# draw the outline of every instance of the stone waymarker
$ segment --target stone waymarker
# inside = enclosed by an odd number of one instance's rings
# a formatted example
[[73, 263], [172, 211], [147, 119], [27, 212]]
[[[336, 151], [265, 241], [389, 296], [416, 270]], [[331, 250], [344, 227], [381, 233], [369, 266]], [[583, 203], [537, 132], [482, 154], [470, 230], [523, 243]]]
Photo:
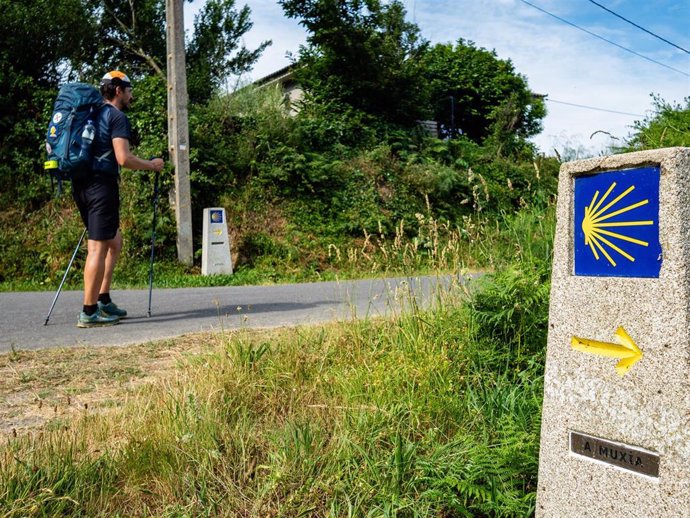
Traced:
[[591, 159], [564, 164], [560, 172], [550, 309], [536, 516], [552, 518], [686, 518], [690, 517], [690, 148], [671, 148]]
[[224, 208], [205, 208], [203, 215], [202, 269], [202, 275], [227, 274], [233, 273], [230, 251], [230, 245], [226, 219], [226, 213]]

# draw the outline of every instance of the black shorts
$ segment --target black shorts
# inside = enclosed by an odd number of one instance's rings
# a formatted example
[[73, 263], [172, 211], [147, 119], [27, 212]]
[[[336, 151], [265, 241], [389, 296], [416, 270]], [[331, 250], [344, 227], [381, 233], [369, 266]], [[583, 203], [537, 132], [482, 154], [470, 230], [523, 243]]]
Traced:
[[114, 238], [119, 227], [119, 177], [110, 175], [94, 175], [84, 181], [76, 181], [72, 183], [73, 196], [81, 215], [82, 220], [88, 231], [88, 238], [92, 240], [109, 240]]

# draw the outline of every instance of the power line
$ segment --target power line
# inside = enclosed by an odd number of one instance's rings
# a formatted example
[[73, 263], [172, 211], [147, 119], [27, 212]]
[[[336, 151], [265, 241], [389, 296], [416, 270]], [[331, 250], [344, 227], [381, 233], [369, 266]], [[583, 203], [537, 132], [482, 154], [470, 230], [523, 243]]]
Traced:
[[690, 74], [665, 64], [643, 55], [609, 40], [599, 35], [581, 27], [573, 23], [547, 11], [525, 0], [519, 0], [522, 2], [556, 19], [588, 34], [626, 51], [631, 53], [646, 60], [684, 75], [690, 78]]
[[684, 48], [679, 46], [647, 29], [626, 18], [603, 5], [593, 0], [588, 0], [594, 4], [615, 16], [619, 18], [641, 30], [678, 49], [690, 55], [690, 52]]
[[613, 110], [584, 105], [562, 101], [546, 98], [545, 100], [549, 102], [571, 106], [581, 108], [610, 113], [639, 117], [644, 117], [644, 115], [632, 113]]

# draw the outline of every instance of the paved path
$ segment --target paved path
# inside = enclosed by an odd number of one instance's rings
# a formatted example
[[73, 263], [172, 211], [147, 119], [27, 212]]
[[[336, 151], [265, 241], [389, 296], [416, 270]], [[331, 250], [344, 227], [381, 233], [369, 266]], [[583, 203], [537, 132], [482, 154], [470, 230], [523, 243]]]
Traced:
[[148, 290], [117, 290], [112, 293], [117, 304], [127, 309], [130, 316], [118, 325], [95, 329], [79, 329], [75, 324], [82, 302], [82, 293], [78, 291], [65, 291], [61, 293], [47, 326], [43, 325], [55, 292], [28, 292], [0, 293], [0, 353], [9, 351], [13, 347], [20, 349], [34, 349], [78, 345], [122, 345], [178, 336], [193, 332], [246, 327], [276, 327], [368, 316], [380, 316], [400, 309], [401, 300], [411, 300], [400, 295], [410, 292], [420, 304], [426, 303], [439, 288], [450, 286], [453, 277], [416, 277], [405, 278], [261, 286], [168, 289], [153, 289], [152, 317], [147, 317]]

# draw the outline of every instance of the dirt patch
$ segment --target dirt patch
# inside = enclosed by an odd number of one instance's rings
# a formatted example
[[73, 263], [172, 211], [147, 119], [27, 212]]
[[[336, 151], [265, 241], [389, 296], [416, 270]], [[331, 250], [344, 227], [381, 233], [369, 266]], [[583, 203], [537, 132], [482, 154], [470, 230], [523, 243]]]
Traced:
[[188, 357], [208, 350], [216, 345], [220, 337], [212, 332], [183, 336], [179, 338], [123, 347], [85, 347], [31, 351], [17, 350], [0, 355], [0, 437], [8, 435], [17, 436], [32, 430], [57, 428], [65, 425], [71, 418], [84, 413], [105, 412], [118, 408], [128, 395], [147, 383], [151, 383], [167, 374]]

